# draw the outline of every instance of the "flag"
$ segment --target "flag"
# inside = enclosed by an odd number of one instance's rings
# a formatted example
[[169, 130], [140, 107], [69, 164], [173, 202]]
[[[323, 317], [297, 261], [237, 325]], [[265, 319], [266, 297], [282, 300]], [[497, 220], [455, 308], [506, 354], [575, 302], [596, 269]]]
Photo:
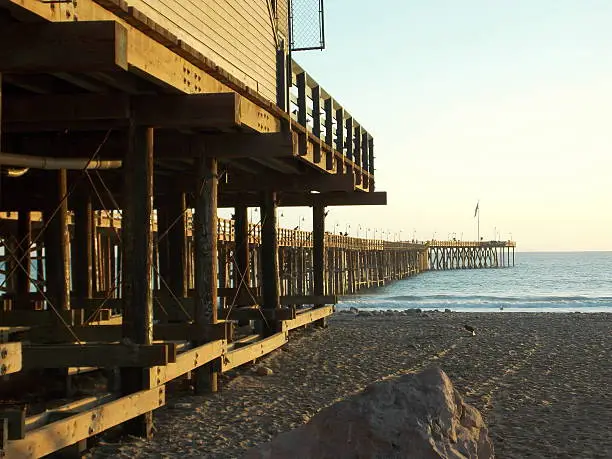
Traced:
[[478, 202], [476, 207], [475, 209], [474, 218], [475, 218], [479, 210], [479, 202]]

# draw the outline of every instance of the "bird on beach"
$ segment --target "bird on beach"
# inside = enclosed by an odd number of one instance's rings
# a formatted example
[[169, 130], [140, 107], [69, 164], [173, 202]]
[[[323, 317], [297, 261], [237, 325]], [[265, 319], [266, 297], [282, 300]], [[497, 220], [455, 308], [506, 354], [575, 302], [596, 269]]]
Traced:
[[468, 331], [472, 333], [472, 336], [475, 336], [475, 329], [472, 327], [466, 324], [465, 326], [464, 324], [464, 328]]

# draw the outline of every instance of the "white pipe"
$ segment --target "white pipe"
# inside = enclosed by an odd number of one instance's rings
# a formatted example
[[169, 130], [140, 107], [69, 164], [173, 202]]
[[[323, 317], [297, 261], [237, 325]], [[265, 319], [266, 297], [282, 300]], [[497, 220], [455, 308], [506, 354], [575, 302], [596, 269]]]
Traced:
[[42, 157], [9, 153], [0, 152], [0, 166], [4, 166], [24, 168], [32, 168], [52, 170], [66, 169], [71, 170], [94, 169], [114, 169], [121, 168], [122, 164], [122, 160], [92, 160], [85, 158], [62, 158]]

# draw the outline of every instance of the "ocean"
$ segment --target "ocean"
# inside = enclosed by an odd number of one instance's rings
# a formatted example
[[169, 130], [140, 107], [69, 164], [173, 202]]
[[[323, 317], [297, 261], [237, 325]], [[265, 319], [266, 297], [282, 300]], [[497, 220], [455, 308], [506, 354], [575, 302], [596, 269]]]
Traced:
[[430, 271], [377, 288], [341, 298], [337, 309], [355, 307], [359, 309], [396, 310], [415, 308], [479, 312], [496, 311], [511, 312], [515, 311], [530, 312], [612, 312], [612, 252], [559, 252], [525, 253], [517, 252], [515, 256], [515, 267], [505, 268], [441, 271]]

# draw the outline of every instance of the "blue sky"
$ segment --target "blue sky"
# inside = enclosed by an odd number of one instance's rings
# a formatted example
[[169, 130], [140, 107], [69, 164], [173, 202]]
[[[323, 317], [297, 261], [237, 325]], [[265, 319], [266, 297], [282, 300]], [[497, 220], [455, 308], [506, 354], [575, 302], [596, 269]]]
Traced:
[[[521, 250], [612, 250], [612, 5], [612, 1], [578, 0], [570, 1], [526, 0], [400, 1], [326, 0], [325, 5], [327, 50], [295, 53], [295, 59], [375, 136], [377, 189], [389, 192], [389, 205], [382, 207], [331, 208], [326, 227], [344, 231], [349, 223], [355, 235], [357, 227], [375, 229], [408, 237], [445, 239], [449, 234], [476, 239], [475, 203], [480, 200], [482, 237], [516, 238]], [[308, 210], [283, 210], [281, 225], [295, 226], [300, 214], [309, 215]]]

